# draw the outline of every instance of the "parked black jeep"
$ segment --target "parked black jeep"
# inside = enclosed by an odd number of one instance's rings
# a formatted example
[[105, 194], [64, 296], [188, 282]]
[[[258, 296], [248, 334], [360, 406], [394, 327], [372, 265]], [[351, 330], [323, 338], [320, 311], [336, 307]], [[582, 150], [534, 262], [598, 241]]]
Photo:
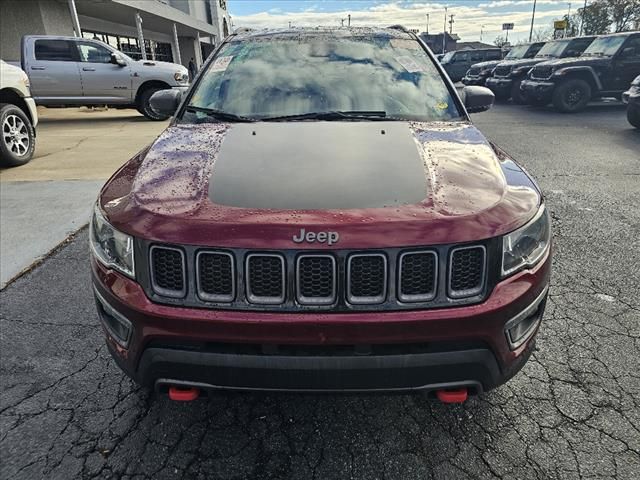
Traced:
[[556, 59], [570, 57], [578, 57], [592, 43], [595, 37], [591, 36], [589, 37], [580, 37], [568, 39], [564, 39], [547, 42], [537, 53], [533, 58], [510, 61], [503, 62], [497, 65], [491, 78], [487, 79], [486, 86], [492, 90], [497, 98], [508, 99], [510, 96], [515, 104], [523, 104], [527, 103], [527, 99], [520, 88], [522, 80], [526, 79], [528, 73], [534, 65], [552, 59]]
[[562, 112], [576, 112], [583, 109], [591, 99], [603, 97], [613, 97], [620, 98], [629, 85], [640, 72], [640, 31], [614, 34], [598, 37], [584, 52], [580, 57], [554, 60], [540, 63], [531, 70], [528, 80], [521, 81], [522, 92], [531, 103], [541, 105], [552, 102], [556, 109]]
[[473, 64], [469, 69], [461, 80], [463, 84], [468, 86], [472, 85], [481, 86], [485, 86], [485, 82], [492, 74], [494, 68], [503, 61], [507, 61], [532, 58], [537, 54], [544, 44], [544, 42], [538, 42], [530, 44], [517, 46], [511, 49], [504, 59], [491, 60]]
[[627, 105], [627, 117], [630, 124], [639, 129], [640, 129], [640, 75], [633, 81], [629, 90], [623, 93], [623, 100]]

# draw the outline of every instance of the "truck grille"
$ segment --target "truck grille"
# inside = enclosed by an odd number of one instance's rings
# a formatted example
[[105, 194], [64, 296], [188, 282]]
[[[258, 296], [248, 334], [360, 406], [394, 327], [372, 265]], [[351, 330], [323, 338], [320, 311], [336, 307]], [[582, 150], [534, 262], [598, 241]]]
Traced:
[[476, 67], [472, 66], [468, 71], [467, 74], [470, 76], [477, 76], [479, 75], [481, 70], [480, 67]]
[[553, 67], [549, 66], [537, 65], [532, 70], [531, 74], [531, 78], [541, 79], [545, 80], [550, 78], [553, 72]]
[[403, 253], [400, 257], [399, 280], [399, 297], [401, 301], [408, 302], [425, 301], [433, 299], [436, 293], [437, 267], [437, 256], [435, 252], [429, 251], [423, 252], [415, 252]]
[[511, 70], [511, 66], [497, 66], [494, 71], [494, 76], [497, 77], [506, 77], [510, 74]]
[[159, 293], [166, 296], [176, 298], [183, 298], [186, 292], [184, 253], [180, 249], [167, 247], [152, 246], [151, 251], [151, 278], [154, 289]]
[[474, 246], [470, 247], [463, 247], [454, 249], [451, 254], [449, 280], [449, 296], [453, 298], [458, 298], [472, 296], [481, 292], [484, 286], [485, 268], [485, 249], [481, 246]]
[[235, 278], [234, 259], [232, 254], [223, 252], [200, 251], [197, 255], [196, 261], [198, 294], [200, 298], [206, 301], [211, 301], [228, 302], [233, 301], [235, 294]]
[[387, 281], [387, 263], [384, 254], [375, 253], [373, 254], [359, 254], [350, 256], [348, 260], [347, 273], [347, 300], [353, 304], [371, 304], [382, 303], [386, 297]]
[[421, 249], [390, 248], [383, 251], [350, 251], [346, 250], [314, 251], [289, 250], [262, 252], [243, 249], [218, 250], [189, 246], [147, 245], [149, 269], [139, 280], [152, 300], [175, 305], [222, 309], [291, 311], [316, 309], [338, 311], [431, 308], [478, 302], [483, 299], [492, 283], [487, 268], [487, 245], [492, 245], [493, 239], [480, 245], [450, 246], [442, 245]]

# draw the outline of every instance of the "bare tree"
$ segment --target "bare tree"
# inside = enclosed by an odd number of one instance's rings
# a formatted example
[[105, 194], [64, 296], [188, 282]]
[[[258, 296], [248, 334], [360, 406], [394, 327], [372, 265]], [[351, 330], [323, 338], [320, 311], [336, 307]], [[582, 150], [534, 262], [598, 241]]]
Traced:
[[504, 35], [498, 35], [495, 39], [493, 43], [497, 46], [501, 48], [509, 43]]
[[633, 28], [634, 24], [640, 17], [640, 0], [607, 0], [608, 5], [609, 15], [612, 21], [615, 33], [629, 30]]
[[553, 28], [548, 28], [540, 27], [535, 29], [532, 36], [532, 41], [537, 42], [548, 41], [553, 39]]

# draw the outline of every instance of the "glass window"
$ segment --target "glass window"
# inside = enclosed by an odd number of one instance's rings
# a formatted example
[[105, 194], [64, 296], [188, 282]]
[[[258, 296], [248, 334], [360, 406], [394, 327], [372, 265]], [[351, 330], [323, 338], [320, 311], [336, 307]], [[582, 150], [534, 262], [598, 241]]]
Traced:
[[584, 52], [583, 55], [588, 56], [613, 56], [623, 44], [627, 37], [620, 35], [614, 36], [605, 36], [597, 38], [591, 44]]
[[544, 47], [545, 43], [539, 43], [535, 44], [532, 44], [528, 49], [525, 54], [524, 58], [532, 58], [536, 56], [540, 50]]
[[571, 40], [560, 40], [556, 41], [552, 41], [545, 44], [539, 51], [536, 55], [536, 57], [543, 58], [557, 58], [561, 56], [564, 50], [569, 44]]
[[624, 52], [628, 49], [634, 49], [628, 53], [625, 53], [625, 58], [640, 58], [640, 37], [635, 37], [625, 44], [623, 50]]
[[76, 61], [76, 57], [73, 46], [70, 41], [62, 40], [35, 40], [35, 56], [36, 60], [47, 61]]
[[454, 57], [454, 62], [467, 62], [469, 59], [469, 53], [467, 52], [457, 52], [455, 56]]
[[211, 62], [194, 92], [190, 105], [257, 119], [273, 117], [328, 112], [375, 112], [393, 120], [448, 120], [461, 117], [457, 105], [433, 62], [417, 42], [409, 38], [398, 38], [380, 35], [338, 37], [295, 34], [261, 41], [260, 37], [229, 42], [223, 46], [215, 61]]
[[498, 50], [488, 50], [486, 56], [487, 60], [498, 60], [502, 59], [502, 52]]
[[471, 60], [472, 62], [476, 62], [483, 61], [484, 59], [484, 51], [474, 51], [470, 53]]
[[78, 47], [80, 54], [80, 59], [82, 62], [95, 63], [111, 63], [111, 51], [105, 47], [92, 43], [79, 42]]

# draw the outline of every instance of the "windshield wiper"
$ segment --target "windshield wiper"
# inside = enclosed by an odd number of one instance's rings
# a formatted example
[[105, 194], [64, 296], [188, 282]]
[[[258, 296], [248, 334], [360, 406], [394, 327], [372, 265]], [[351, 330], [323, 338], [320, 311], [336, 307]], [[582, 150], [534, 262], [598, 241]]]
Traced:
[[203, 113], [210, 117], [220, 120], [224, 121], [235, 122], [254, 122], [257, 120], [247, 117], [245, 117], [230, 113], [214, 109], [189, 105], [186, 107], [186, 111], [194, 113]]
[[262, 121], [286, 121], [309, 120], [340, 120], [344, 119], [355, 120], [383, 120], [388, 119], [385, 111], [329, 111], [325, 112], [313, 112], [298, 114], [279, 116], [261, 118]]

